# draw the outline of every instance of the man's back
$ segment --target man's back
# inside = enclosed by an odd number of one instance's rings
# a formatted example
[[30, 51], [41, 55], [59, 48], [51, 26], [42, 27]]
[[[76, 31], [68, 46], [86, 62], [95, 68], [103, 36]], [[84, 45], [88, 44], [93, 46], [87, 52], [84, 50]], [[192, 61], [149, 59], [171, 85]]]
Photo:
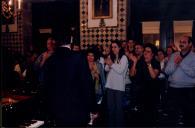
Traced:
[[86, 59], [82, 54], [76, 53], [72, 53], [69, 49], [65, 48], [59, 48], [56, 52], [56, 54], [51, 57], [47, 62], [46, 67], [45, 65], [46, 83], [46, 94], [48, 103], [49, 111], [51, 112], [51, 116], [54, 117], [55, 121], [56, 121], [57, 125], [62, 126], [79, 126], [87, 124], [87, 123], [89, 116], [89, 112], [92, 111], [93, 106], [93, 102], [95, 98], [95, 97], [92, 79], [90, 73]]

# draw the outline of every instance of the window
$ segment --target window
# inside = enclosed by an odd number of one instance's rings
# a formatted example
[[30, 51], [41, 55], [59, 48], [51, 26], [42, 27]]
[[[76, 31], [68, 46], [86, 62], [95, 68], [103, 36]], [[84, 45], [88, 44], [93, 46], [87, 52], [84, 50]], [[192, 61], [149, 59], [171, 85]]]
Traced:
[[158, 48], [160, 44], [159, 39], [160, 41], [160, 23], [159, 21], [155, 21], [153, 22], [142, 22], [142, 26], [143, 38], [144, 43], [152, 43], [156, 45]]

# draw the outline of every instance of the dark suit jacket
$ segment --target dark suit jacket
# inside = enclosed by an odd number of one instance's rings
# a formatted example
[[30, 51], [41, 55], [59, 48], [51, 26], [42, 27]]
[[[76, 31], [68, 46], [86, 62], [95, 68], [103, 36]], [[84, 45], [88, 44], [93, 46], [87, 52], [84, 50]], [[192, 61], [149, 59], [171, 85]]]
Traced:
[[79, 53], [74, 53], [67, 48], [61, 47], [57, 49], [55, 54], [49, 58], [45, 65], [45, 85], [47, 106], [50, 114], [55, 120], [58, 126], [83, 126], [88, 124], [89, 118], [89, 113], [95, 110], [95, 93], [92, 79], [86, 58], [85, 56]]

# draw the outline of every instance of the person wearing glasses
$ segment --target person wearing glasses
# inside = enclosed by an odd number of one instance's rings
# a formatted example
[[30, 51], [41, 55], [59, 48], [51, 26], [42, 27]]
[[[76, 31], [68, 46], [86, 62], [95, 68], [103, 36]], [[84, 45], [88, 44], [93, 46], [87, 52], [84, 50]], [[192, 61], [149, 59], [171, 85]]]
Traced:
[[175, 52], [171, 57], [165, 69], [165, 73], [169, 76], [168, 80], [169, 82], [168, 97], [169, 103], [168, 101], [169, 109], [169, 115], [170, 119], [169, 120], [171, 124], [170, 125], [176, 126], [184, 122], [184, 126], [195, 126], [195, 53], [191, 51], [192, 47], [192, 38], [188, 36], [183, 36], [180, 41], [179, 44], [180, 52]]

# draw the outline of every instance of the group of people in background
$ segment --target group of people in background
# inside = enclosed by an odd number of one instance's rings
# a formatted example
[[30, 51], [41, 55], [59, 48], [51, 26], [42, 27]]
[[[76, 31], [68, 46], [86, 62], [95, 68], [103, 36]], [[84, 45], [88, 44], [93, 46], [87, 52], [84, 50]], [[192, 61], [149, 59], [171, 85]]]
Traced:
[[86, 50], [81, 50], [80, 46], [78, 42], [74, 42], [70, 44], [66, 42], [66, 45], [57, 46], [57, 42], [52, 38], [48, 38], [47, 43], [47, 50], [40, 55], [35, 57], [35, 54], [30, 54], [28, 61], [31, 66], [24, 66], [27, 68], [22, 71], [18, 62], [14, 67], [14, 69], [19, 75], [22, 80], [26, 77], [25, 72], [31, 71], [30, 75], [37, 77], [37, 79], [32, 78], [31, 82], [38, 80], [37, 84], [44, 86], [45, 106], [47, 108], [47, 112], [57, 126], [86, 126], [90, 120], [90, 118], [97, 120], [105, 117], [105, 126], [126, 126], [125, 112], [124, 110], [126, 103], [125, 99], [129, 101], [127, 105], [130, 110], [137, 111], [140, 113], [138, 119], [145, 126], [160, 126], [156, 121], [158, 108], [159, 103], [165, 114], [167, 113], [168, 123], [167, 121], [168, 126], [178, 126], [181, 119], [185, 126], [195, 126], [195, 53], [193, 45], [192, 38], [188, 36], [183, 36], [179, 43], [179, 50], [175, 51], [172, 46], [168, 46], [166, 50], [157, 47], [150, 43], [144, 44], [130, 40], [126, 42], [114, 41], [110, 45], [100, 46], [95, 46], [90, 47]]

